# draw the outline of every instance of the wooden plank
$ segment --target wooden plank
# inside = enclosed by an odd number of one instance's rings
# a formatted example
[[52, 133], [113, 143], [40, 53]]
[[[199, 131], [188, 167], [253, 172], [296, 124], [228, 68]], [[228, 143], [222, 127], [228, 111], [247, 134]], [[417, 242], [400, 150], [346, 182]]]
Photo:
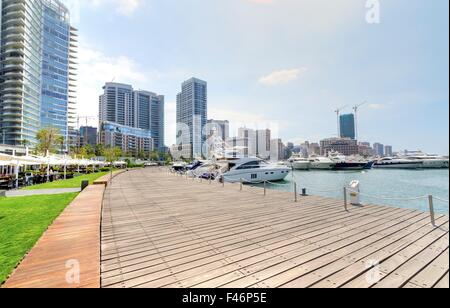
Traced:
[[449, 288], [449, 272], [447, 269], [447, 273], [444, 276], [434, 287], [435, 288]]

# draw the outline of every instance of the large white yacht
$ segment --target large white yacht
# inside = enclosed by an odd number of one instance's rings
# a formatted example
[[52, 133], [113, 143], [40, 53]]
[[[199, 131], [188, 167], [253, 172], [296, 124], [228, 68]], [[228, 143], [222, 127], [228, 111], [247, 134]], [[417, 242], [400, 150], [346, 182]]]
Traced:
[[348, 157], [341, 154], [337, 152], [333, 152], [329, 153], [329, 158], [336, 163], [336, 164], [333, 169], [336, 170], [362, 170], [366, 168], [368, 166], [369, 162], [361, 158], [352, 157]]
[[225, 181], [228, 182], [234, 183], [243, 181], [245, 183], [257, 183], [265, 181], [271, 181], [271, 182], [284, 180], [289, 173], [291, 169], [287, 167], [269, 163], [257, 158], [247, 157], [242, 158], [232, 158], [216, 162], [221, 166], [221, 172]]
[[405, 158], [396, 158], [386, 157], [379, 160], [374, 163], [373, 168], [392, 169], [416, 169], [423, 168], [423, 162], [418, 160], [414, 160]]
[[412, 161], [422, 162], [422, 164], [421, 168], [432, 169], [449, 168], [449, 158], [444, 157], [436, 155], [430, 155], [422, 153], [418, 153], [420, 154], [412, 155], [408, 155], [404, 157], [405, 159], [414, 160]]
[[336, 162], [332, 161], [331, 159], [327, 157], [316, 156], [312, 156], [309, 158], [310, 164], [310, 169], [317, 170], [332, 170], [336, 166]]
[[290, 164], [294, 170], [309, 170], [311, 165], [310, 161], [308, 158], [304, 158], [301, 154], [293, 154], [289, 161]]

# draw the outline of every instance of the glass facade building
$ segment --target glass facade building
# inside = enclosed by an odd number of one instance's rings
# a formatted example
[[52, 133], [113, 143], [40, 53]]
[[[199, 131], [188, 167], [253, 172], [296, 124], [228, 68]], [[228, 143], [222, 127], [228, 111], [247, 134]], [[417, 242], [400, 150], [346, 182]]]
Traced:
[[354, 114], [346, 114], [340, 116], [340, 136], [341, 138], [345, 138], [356, 139], [356, 138], [355, 118]]
[[1, 141], [9, 145], [36, 144], [36, 134], [40, 128], [51, 126], [58, 128], [67, 141], [70, 123], [74, 124], [75, 88], [70, 76], [75, 74], [75, 61], [76, 47], [74, 43], [76, 35], [76, 30], [70, 26], [69, 13], [68, 9], [57, 0], [0, 0], [0, 4], [2, 15], [0, 22], [1, 26], [1, 56], [0, 79], [0, 133], [2, 137]]
[[196, 78], [192, 78], [182, 83], [182, 91], [177, 96], [177, 126], [183, 125], [189, 129], [189, 138], [185, 135], [187, 131], [182, 135], [178, 134], [177, 139], [177, 144], [180, 145], [184, 144], [189, 139], [190, 158], [200, 158], [205, 156], [208, 154], [203, 152], [204, 148], [203, 146], [206, 141], [206, 134], [203, 130], [207, 123], [207, 82]]

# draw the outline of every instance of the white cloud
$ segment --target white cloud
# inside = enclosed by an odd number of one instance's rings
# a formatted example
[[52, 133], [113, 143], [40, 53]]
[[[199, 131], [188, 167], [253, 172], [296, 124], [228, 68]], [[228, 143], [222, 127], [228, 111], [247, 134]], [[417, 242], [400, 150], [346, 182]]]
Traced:
[[384, 108], [386, 106], [382, 104], [372, 103], [373, 104], [369, 104], [368, 107], [371, 109], [379, 110]]
[[295, 69], [290, 69], [275, 71], [273, 72], [268, 75], [264, 76], [259, 79], [259, 83], [260, 83], [267, 86], [273, 86], [281, 84], [285, 84], [297, 79], [301, 76], [302, 76], [307, 72], [307, 68], [299, 68]]
[[117, 13], [128, 16], [132, 15], [135, 11], [136, 11], [143, 5], [145, 1], [143, 0], [83, 0], [83, 4], [89, 5], [90, 6], [96, 8], [102, 7], [106, 5], [115, 7], [117, 12]]
[[[159, 73], [155, 72], [147, 74], [139, 70], [139, 65], [132, 60], [125, 56], [112, 57], [107, 55], [102, 52], [81, 44], [79, 50], [78, 82], [77, 86], [78, 94], [78, 111], [81, 116], [98, 116], [98, 98], [102, 91], [102, 86], [107, 82], [113, 81], [124, 83], [129, 83], [135, 86], [144, 88], [150, 78], [159, 78]], [[91, 125], [97, 124], [96, 120], [91, 120]]]

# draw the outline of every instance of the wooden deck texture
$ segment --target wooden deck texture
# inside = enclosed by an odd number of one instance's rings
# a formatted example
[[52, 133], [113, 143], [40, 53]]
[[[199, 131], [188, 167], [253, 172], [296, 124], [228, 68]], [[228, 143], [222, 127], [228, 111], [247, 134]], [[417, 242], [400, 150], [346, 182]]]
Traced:
[[[100, 288], [100, 227], [102, 202], [105, 186], [101, 185], [89, 186], [70, 204], [48, 229], [7, 281], [3, 287], [8, 288]], [[79, 279], [76, 277], [79, 272]]]
[[333, 288], [340, 287], [449, 288], [449, 227], [448, 216], [436, 216], [437, 227], [432, 226], [428, 214], [412, 210], [373, 205], [350, 208], [346, 213], [342, 201], [320, 197], [302, 197], [295, 204], [293, 194], [270, 190], [265, 198], [262, 189], [245, 186], [242, 192], [235, 184], [200, 183], [153, 169], [144, 169], [119, 175], [107, 189], [104, 201], [102, 227], [101, 286], [114, 288], [135, 287], [227, 287], [236, 288], [259, 287], [310, 287]]

